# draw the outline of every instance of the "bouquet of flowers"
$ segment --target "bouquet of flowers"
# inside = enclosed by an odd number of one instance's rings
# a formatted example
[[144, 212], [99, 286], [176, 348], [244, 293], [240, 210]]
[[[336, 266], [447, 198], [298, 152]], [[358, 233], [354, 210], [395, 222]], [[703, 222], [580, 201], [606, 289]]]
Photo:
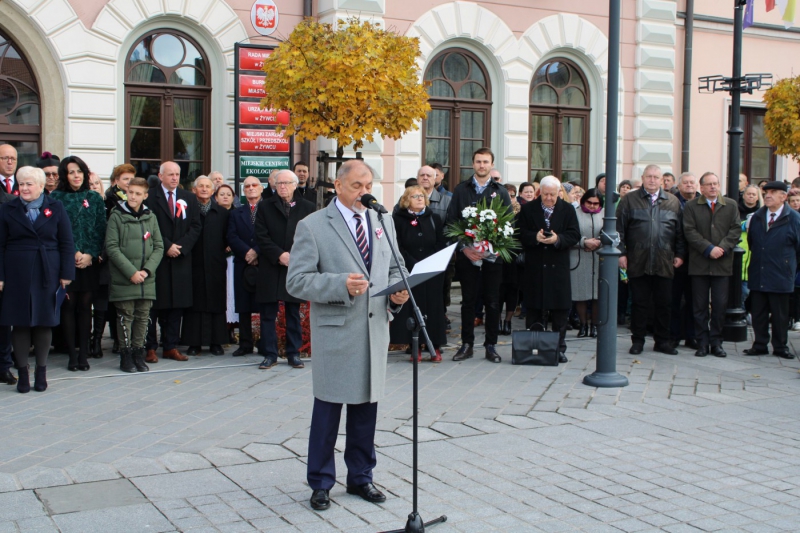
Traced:
[[[511, 262], [515, 253], [512, 251], [521, 248], [518, 242], [514, 237], [514, 228], [512, 224], [514, 216], [512, 209], [504, 205], [500, 196], [495, 196], [491, 201], [487, 208], [486, 199], [482, 199], [476, 206], [468, 206], [461, 211], [462, 218], [446, 226], [444, 234], [449, 237], [454, 237], [460, 242], [472, 247], [483, 255], [483, 259], [493, 262], [499, 257], [505, 262]], [[481, 266], [482, 260], [472, 261], [477, 266]]]

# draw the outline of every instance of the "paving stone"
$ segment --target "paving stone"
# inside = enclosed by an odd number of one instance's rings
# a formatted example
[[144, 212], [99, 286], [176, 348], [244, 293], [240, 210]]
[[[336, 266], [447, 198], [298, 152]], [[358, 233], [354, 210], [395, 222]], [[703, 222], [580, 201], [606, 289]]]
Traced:
[[153, 500], [179, 498], [188, 498], [194, 496], [206, 495], [232, 491], [237, 489], [236, 485], [218, 471], [211, 469], [140, 477], [134, 478], [133, 482], [145, 495], [148, 499]]
[[0, 521], [14, 521], [44, 516], [47, 514], [44, 507], [33, 492], [29, 490], [13, 492], [0, 494]]
[[203, 457], [212, 463], [216, 467], [229, 466], [233, 465], [250, 463], [254, 461], [252, 457], [241, 451], [235, 449], [214, 447], [206, 449], [202, 453]]
[[58, 487], [38, 489], [36, 493], [45, 505], [49, 513], [53, 515], [93, 510], [142, 504], [148, 503], [143, 494], [127, 479], [116, 479], [118, 480], [84, 483]]
[[252, 443], [245, 447], [242, 451], [259, 461], [270, 461], [294, 458], [297, 456], [292, 451], [280, 445], [272, 444], [268, 444]]
[[116, 479], [120, 477], [119, 473], [115, 469], [108, 465], [99, 463], [85, 462], [82, 462], [66, 467], [65, 470], [71, 479], [78, 483], [85, 483], [89, 482]]
[[142, 504], [125, 507], [117, 507], [105, 509], [78, 512], [53, 516], [54, 520], [63, 533], [106, 533], [110, 531], [141, 532], [169, 532], [175, 529], [152, 504]]
[[210, 462], [200, 455], [191, 453], [172, 452], [159, 457], [158, 461], [164, 465], [170, 472], [178, 472], [207, 469], [212, 466]]
[[25, 489], [33, 489], [71, 484], [73, 482], [62, 469], [35, 467], [20, 472], [17, 476], [19, 483]]

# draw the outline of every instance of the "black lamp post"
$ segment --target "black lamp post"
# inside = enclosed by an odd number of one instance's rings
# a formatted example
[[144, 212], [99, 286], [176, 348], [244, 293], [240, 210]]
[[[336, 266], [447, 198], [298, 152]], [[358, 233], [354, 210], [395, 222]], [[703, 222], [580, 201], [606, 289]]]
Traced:
[[[729, 139], [728, 175], [727, 188], [728, 196], [735, 200], [734, 194], [738, 192], [740, 168], [740, 145], [743, 132], [741, 126], [740, 105], [742, 93], [752, 94], [753, 90], [761, 90], [771, 87], [772, 75], [761, 73], [741, 75], [742, 64], [743, 13], [747, 0], [734, 0], [735, 11], [734, 15], [733, 72], [732, 78], [719, 75], [699, 77], [699, 92], [704, 93], [727, 92], [731, 95], [731, 105], [730, 126], [727, 132]], [[728, 308], [723, 333], [724, 340], [730, 342], [741, 342], [747, 340], [747, 329], [744, 310], [741, 304], [742, 259], [744, 251], [738, 247], [734, 251], [733, 273], [729, 285]]]
[[[600, 307], [600, 323], [598, 327], [596, 367], [596, 372], [584, 377], [583, 383], [588, 386], [609, 388], [628, 386], [628, 379], [616, 371], [617, 328], [617, 309], [619, 270], [618, 261], [621, 254], [617, 247], [619, 243], [619, 236], [616, 230], [615, 206], [613, 201], [606, 202], [603, 227], [601, 234], [602, 247], [599, 251], [599, 274], [598, 303]], [[608, 96], [607, 107], [606, 151], [606, 198], [612, 199], [616, 188], [619, 93], [620, 47], [620, 27], [621, 21], [620, 0], [609, 0]]]

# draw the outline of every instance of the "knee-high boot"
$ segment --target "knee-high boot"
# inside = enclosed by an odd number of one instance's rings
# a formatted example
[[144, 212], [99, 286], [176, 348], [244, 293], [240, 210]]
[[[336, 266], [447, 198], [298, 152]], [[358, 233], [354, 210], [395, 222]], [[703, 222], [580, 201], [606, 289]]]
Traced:
[[94, 358], [98, 359], [103, 357], [103, 354], [101, 345], [102, 335], [105, 329], [106, 313], [105, 311], [99, 311], [95, 310], [93, 318], [93, 328], [89, 353]]

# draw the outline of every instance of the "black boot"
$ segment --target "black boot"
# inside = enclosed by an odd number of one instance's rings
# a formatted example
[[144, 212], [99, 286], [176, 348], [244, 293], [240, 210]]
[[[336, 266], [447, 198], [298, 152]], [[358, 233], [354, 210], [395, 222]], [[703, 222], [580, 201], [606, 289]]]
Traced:
[[103, 354], [101, 345], [102, 335], [105, 328], [106, 311], [95, 311], [93, 318], [93, 329], [89, 353], [94, 358], [98, 359], [103, 357]]
[[511, 333], [511, 321], [503, 321], [502, 326], [500, 333], [500, 334], [505, 335], [510, 335]]
[[138, 348], [134, 348], [132, 352], [133, 362], [138, 372], [145, 372], [149, 371], [149, 367], [145, 364], [145, 350], [142, 346]]
[[35, 369], [35, 382], [33, 387], [35, 391], [42, 392], [46, 390], [48, 385], [46, 379], [46, 367], [37, 365]]
[[114, 339], [112, 347], [112, 353], [118, 354], [120, 351], [119, 341], [116, 339]]
[[581, 324], [577, 336], [579, 338], [583, 338], [588, 336], [588, 325], [586, 324]]
[[592, 324], [590, 328], [590, 332], [589, 336], [593, 338], [596, 338], [597, 336], [597, 326], [594, 324]]
[[76, 355], [73, 349], [68, 356], [69, 357], [67, 369], [69, 371], [74, 372], [78, 371], [78, 360]]
[[19, 393], [26, 393], [30, 392], [29, 369], [27, 365], [23, 367], [18, 367], [18, 376], [17, 389]]
[[81, 346], [78, 356], [78, 360], [77, 369], [81, 371], [89, 371], [90, 367], [88, 360], [88, 347]]
[[132, 350], [129, 348], [122, 348], [120, 351], [120, 370], [124, 372], [131, 373], [136, 373], [136, 368], [133, 361], [132, 354]]

